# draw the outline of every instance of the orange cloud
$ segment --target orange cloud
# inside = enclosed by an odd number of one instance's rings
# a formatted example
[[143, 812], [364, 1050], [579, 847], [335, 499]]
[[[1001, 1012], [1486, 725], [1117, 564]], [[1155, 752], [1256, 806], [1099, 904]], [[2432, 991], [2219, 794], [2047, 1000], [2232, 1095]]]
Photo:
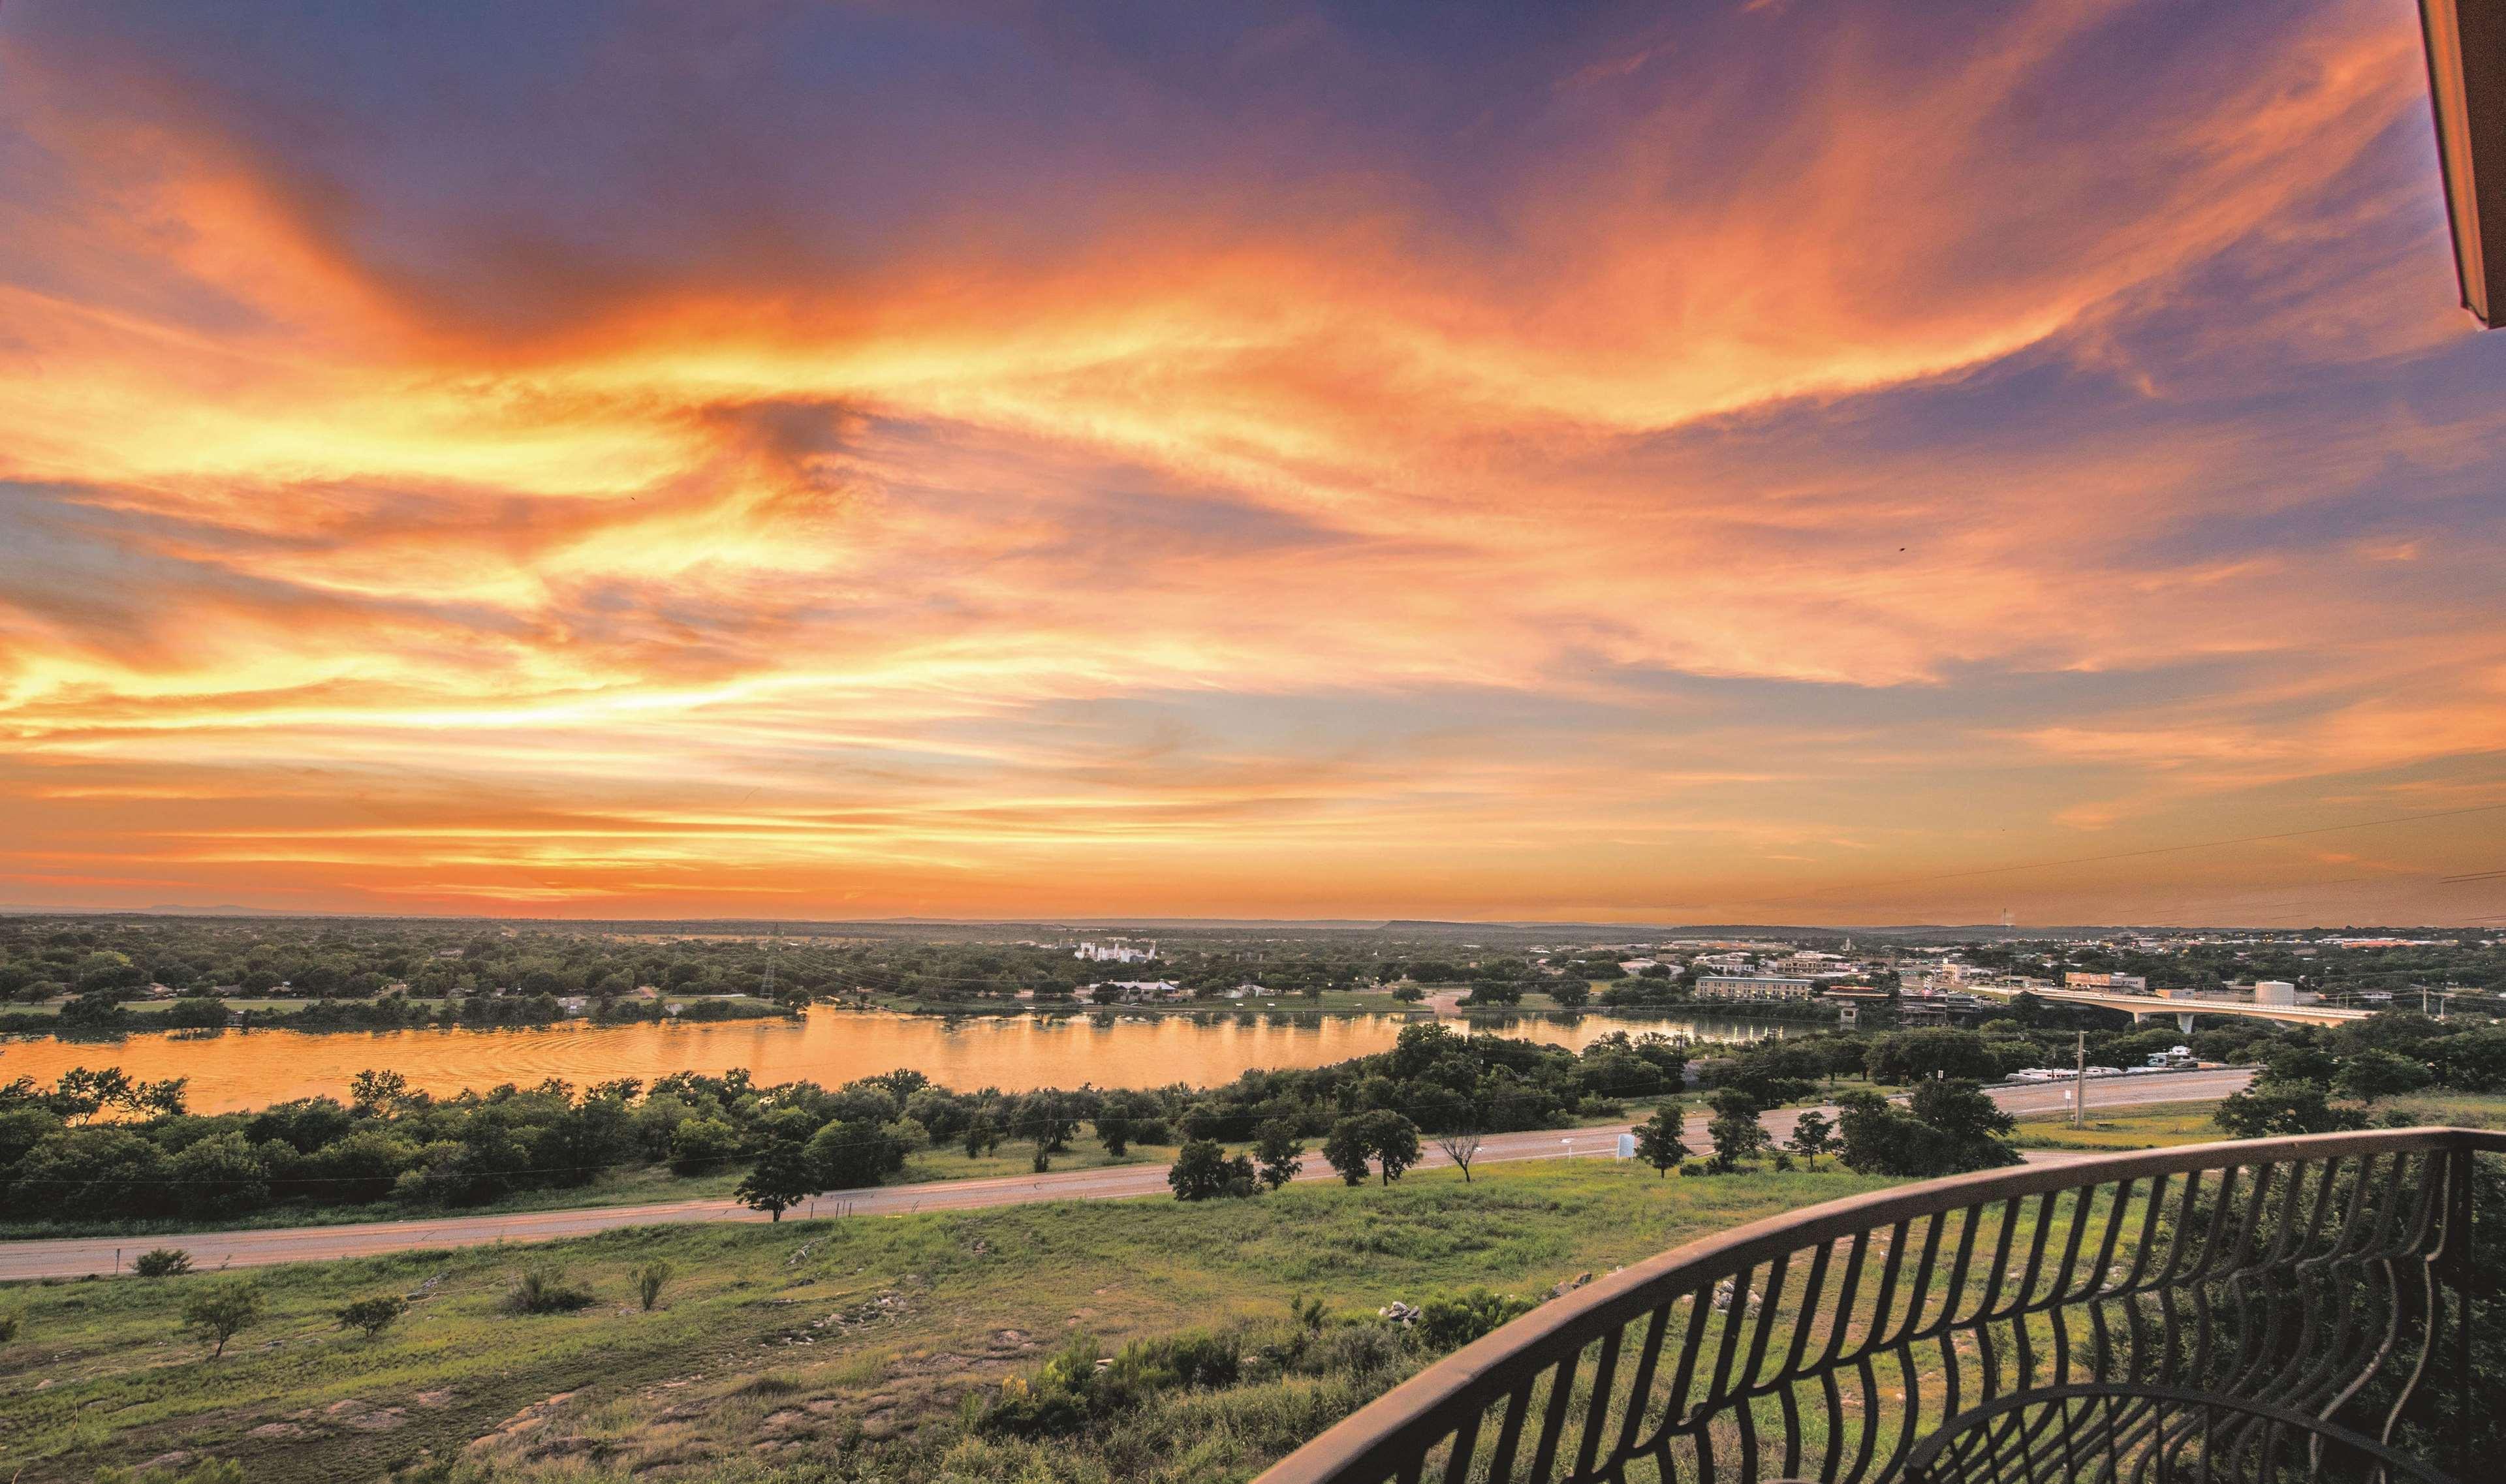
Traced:
[[[457, 910], [1124, 911], [1694, 916], [1934, 909], [1853, 882], [2031, 858], [2085, 828], [2112, 836], [2214, 806], [2274, 821], [2447, 779], [2489, 788], [2499, 723], [2491, 398], [2460, 391], [2463, 332], [2425, 298], [2431, 244], [2415, 31], [2381, 7], [2339, 5], [2149, 41], [2146, 7], [2016, 7], [1953, 47], [1908, 50], [1893, 17], [1761, 7], [1707, 35], [1606, 35], [1434, 148], [1356, 133], [1216, 157], [1198, 191], [1136, 161], [1073, 159], [1070, 203], [906, 210], [874, 250], [781, 202], [633, 262], [556, 253], [562, 223], [472, 220], [459, 194], [423, 210], [387, 197], [427, 184], [360, 176], [173, 55], [122, 55], [154, 111], [113, 118], [77, 86], [111, 39], [0, 25], [0, 76], [50, 171], [47, 209], [10, 211], [0, 275], [0, 705], [18, 876], [83, 900], [111, 869], [203, 900]], [[1320, 20], [1244, 41], [1240, 67], [1362, 44]], [[2045, 899], [2085, 916], [2165, 908], [2092, 871]], [[377, 232], [415, 212], [425, 242]]]

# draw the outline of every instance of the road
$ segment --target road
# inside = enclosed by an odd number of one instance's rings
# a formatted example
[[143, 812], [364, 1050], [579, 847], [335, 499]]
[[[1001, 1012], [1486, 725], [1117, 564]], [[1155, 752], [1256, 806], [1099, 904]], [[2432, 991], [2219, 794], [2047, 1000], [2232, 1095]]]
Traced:
[[[112, 1238], [70, 1238], [0, 1243], [0, 1282], [113, 1273], [143, 1250], [163, 1245], [185, 1249], [202, 1270], [373, 1254], [403, 1250], [542, 1241], [635, 1225], [716, 1220], [765, 1220], [766, 1217], [723, 1200], [702, 1200], [337, 1225]], [[1145, 1164], [1028, 1176], [887, 1186], [822, 1196], [814, 1204], [815, 1215], [886, 1216], [1001, 1206], [1050, 1200], [1125, 1198], [1166, 1193], [1164, 1166]], [[2091, 1082], [2091, 1110], [2153, 1103], [2216, 1099], [2244, 1086], [2250, 1072], [2211, 1070]], [[1565, 1157], [1611, 1158], [1625, 1125], [1487, 1135], [1473, 1165]], [[2063, 1084], [1989, 1088], [1997, 1103], [2017, 1114], [2066, 1109]], [[1764, 1121], [1778, 1140], [1791, 1134], [1797, 1111], [1771, 1112]], [[1303, 1181], [1338, 1178], [1316, 1156], [1308, 1155]], [[1686, 1129], [1691, 1148], [1703, 1147], [1705, 1118], [1692, 1115]], [[1450, 1160], [1430, 1141], [1419, 1168], [1450, 1166]], [[2063, 1162], [2088, 1156], [2029, 1150], [2031, 1162]]]

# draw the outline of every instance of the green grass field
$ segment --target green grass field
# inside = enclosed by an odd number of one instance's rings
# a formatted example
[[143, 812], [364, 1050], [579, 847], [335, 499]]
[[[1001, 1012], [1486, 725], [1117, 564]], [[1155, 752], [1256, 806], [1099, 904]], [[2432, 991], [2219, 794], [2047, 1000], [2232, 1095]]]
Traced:
[[[269, 1315], [216, 1360], [176, 1329], [184, 1297], [219, 1277], [98, 1280], [0, 1290], [0, 1312], [19, 1321], [0, 1361], [0, 1469], [32, 1484], [178, 1454], [239, 1460], [253, 1481], [373, 1479], [430, 1455], [516, 1478], [964, 1478], [969, 1479], [1242, 1478], [1364, 1396], [1285, 1379], [1225, 1403], [1261, 1412], [1192, 1425], [1189, 1457], [1107, 1462], [962, 1434], [960, 1401], [1032, 1366], [1075, 1332], [1106, 1342], [1236, 1321], [1278, 1321], [1301, 1293], [1349, 1315], [1480, 1285], [1524, 1293], [1640, 1258], [1701, 1234], [1881, 1184], [1840, 1172], [1663, 1181], [1641, 1167], [1599, 1162], [1501, 1166], [1467, 1186], [1450, 1171], [1419, 1172], [1391, 1188], [1309, 1185], [1251, 1200], [1190, 1205], [1162, 1200], [1053, 1204], [896, 1219], [637, 1229], [529, 1248], [483, 1248], [262, 1269]], [[497, 1304], [525, 1262], [559, 1262], [599, 1300], [578, 1314], [508, 1318]], [[331, 1311], [353, 1297], [385, 1292], [411, 1296], [409, 1317], [373, 1342], [338, 1329]], [[677, 1269], [654, 1313], [634, 1306], [631, 1270], [659, 1257]], [[848, 1459], [850, 1472], [794, 1472]]]
[[2212, 1121], [2216, 1101], [2145, 1105], [2125, 1113], [2101, 1114], [2092, 1106], [2085, 1127], [2073, 1128], [2067, 1111], [2021, 1116], [2014, 1142], [2022, 1148], [2125, 1150], [2214, 1142], [2230, 1137]]
[[[2118, 1150], [2162, 1148], [2219, 1141], [2230, 1137], [2213, 1120], [2216, 1101], [2144, 1105], [2128, 1112], [2099, 1115], [2093, 1104], [2086, 1128], [2072, 1129], [2067, 1112], [2022, 1116], [2015, 1143], [2028, 1148]], [[2435, 1092], [2390, 1098], [2368, 1112], [2377, 1121], [2398, 1114], [2410, 1123], [2489, 1128], [2506, 1127], [2506, 1095]]]

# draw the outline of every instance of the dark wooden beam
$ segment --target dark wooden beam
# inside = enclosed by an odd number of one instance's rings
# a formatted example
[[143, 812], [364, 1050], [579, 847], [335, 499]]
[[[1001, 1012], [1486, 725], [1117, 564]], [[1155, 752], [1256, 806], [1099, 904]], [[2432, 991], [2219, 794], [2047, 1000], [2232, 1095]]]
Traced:
[[2444, 184], [2463, 305], [2487, 328], [2506, 324], [2506, 0], [2419, 0]]

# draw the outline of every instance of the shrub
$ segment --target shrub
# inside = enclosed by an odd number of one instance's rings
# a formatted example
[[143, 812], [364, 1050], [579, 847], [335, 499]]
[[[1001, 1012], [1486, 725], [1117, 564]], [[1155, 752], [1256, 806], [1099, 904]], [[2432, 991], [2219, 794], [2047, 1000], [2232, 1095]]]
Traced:
[[407, 1300], [399, 1294], [384, 1293], [354, 1300], [335, 1311], [340, 1328], [359, 1328], [370, 1341], [402, 1317], [408, 1309]]
[[1168, 1183], [1178, 1200], [1196, 1201], [1222, 1196], [1250, 1196], [1255, 1192], [1257, 1176], [1251, 1157], [1240, 1155], [1229, 1159], [1222, 1146], [1213, 1140], [1193, 1140], [1184, 1145], [1169, 1172]]
[[552, 1264], [540, 1264], [524, 1269], [509, 1289], [500, 1305], [504, 1313], [515, 1315], [533, 1315], [574, 1312], [590, 1307], [597, 1301], [589, 1289], [571, 1283], [563, 1267]]
[[2367, 1121], [2358, 1111], [2332, 1106], [2326, 1087], [2316, 1081], [2285, 1081], [2266, 1078], [2226, 1097], [2212, 1115], [2215, 1123], [2238, 1140], [2362, 1129]]
[[1419, 1310], [1416, 1325], [1421, 1339], [1438, 1350], [1456, 1349], [1535, 1309], [1536, 1301], [1517, 1295], [1497, 1293], [1485, 1288], [1475, 1288], [1459, 1295], [1430, 1298]]
[[1188, 1331], [1134, 1341], [1101, 1361], [1095, 1340], [1077, 1335], [1031, 1376], [1005, 1379], [997, 1396], [977, 1416], [978, 1431], [1029, 1439], [1064, 1437], [1137, 1411], [1167, 1391], [1231, 1387], [1242, 1376], [1246, 1345], [1240, 1329]]
[[142, 1254], [133, 1261], [133, 1272], [139, 1277], [158, 1278], [187, 1274], [193, 1270], [193, 1260], [187, 1251], [172, 1248], [158, 1248]]
[[672, 1265], [665, 1260], [656, 1259], [636, 1269], [633, 1276], [642, 1309], [648, 1312], [655, 1308], [659, 1297], [673, 1272]]
[[15, 1342], [19, 1331], [20, 1324], [20, 1317], [14, 1313], [0, 1314], [0, 1346]]
[[185, 1304], [182, 1313], [183, 1327], [212, 1345], [212, 1360], [220, 1357], [233, 1336], [259, 1323], [266, 1311], [266, 1295], [257, 1281], [231, 1280], [203, 1286]]

